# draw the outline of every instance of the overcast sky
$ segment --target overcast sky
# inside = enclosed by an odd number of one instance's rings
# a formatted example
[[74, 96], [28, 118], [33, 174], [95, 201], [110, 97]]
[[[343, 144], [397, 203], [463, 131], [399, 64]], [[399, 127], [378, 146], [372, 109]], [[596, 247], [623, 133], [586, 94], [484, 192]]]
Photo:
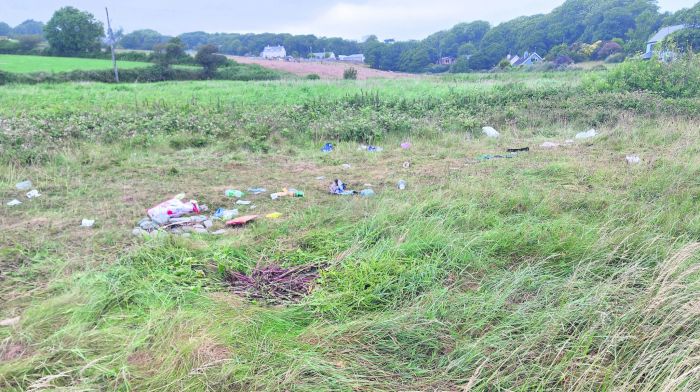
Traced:
[[[114, 27], [123, 27], [126, 32], [143, 28], [150, 28], [169, 35], [195, 31], [220, 32], [286, 32], [296, 34], [314, 34], [320, 36], [338, 36], [351, 39], [359, 39], [370, 34], [375, 34], [381, 38], [420, 39], [434, 32], [446, 29], [457, 23], [476, 20], [486, 20], [494, 24], [520, 16], [548, 12], [563, 2], [562, 0], [322, 0], [101, 0], [0, 0], [0, 20], [13, 26], [27, 19], [33, 19], [46, 22], [55, 10], [68, 4], [91, 12], [104, 22], [104, 5], [109, 7]], [[696, 0], [660, 0], [659, 4], [662, 10], [674, 11], [694, 5]]]

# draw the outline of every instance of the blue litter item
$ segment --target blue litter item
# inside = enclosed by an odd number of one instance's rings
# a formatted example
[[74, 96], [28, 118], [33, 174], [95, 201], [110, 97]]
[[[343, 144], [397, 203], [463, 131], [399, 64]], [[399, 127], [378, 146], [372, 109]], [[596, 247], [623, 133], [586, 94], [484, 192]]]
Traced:
[[333, 151], [334, 149], [334, 147], [332, 143], [326, 143], [322, 148], [322, 152], [328, 153]]
[[372, 146], [371, 145], [367, 147], [367, 151], [370, 152], [379, 152], [383, 151], [383, 149], [382, 147]]
[[265, 193], [268, 191], [264, 188], [249, 188], [248, 191], [251, 194], [256, 195], [260, 194]]
[[344, 195], [347, 189], [347, 188], [346, 184], [341, 181], [342, 180], [337, 179], [335, 180], [334, 180], [329, 189], [331, 194]]
[[370, 197], [375, 196], [375, 192], [371, 189], [365, 189], [359, 192], [362, 197]]

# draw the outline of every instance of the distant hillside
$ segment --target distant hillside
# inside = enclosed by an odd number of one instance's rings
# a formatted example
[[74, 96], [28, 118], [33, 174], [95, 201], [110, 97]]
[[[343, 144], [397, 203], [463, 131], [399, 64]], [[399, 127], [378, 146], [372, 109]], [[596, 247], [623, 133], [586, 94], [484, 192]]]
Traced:
[[[662, 26], [673, 24], [700, 24], [700, 2], [692, 8], [673, 13], [660, 13], [656, 0], [568, 0], [550, 13], [521, 17], [493, 26], [484, 21], [461, 23], [448, 30], [437, 32], [422, 40], [398, 42], [382, 42], [374, 35], [362, 42], [336, 38], [317, 37], [313, 35], [213, 33], [191, 32], [178, 35], [189, 50], [205, 44], [216, 44], [222, 53], [239, 56], [258, 55], [266, 45], [284, 45], [289, 55], [306, 58], [311, 52], [333, 52], [337, 54], [364, 53], [370, 66], [377, 69], [407, 72], [460, 72], [492, 68], [508, 54], [521, 54], [526, 51], [554, 55], [575, 56], [598, 59], [597, 53], [606, 43], [615, 42], [607, 47], [621, 48], [627, 55], [642, 51], [647, 39]], [[171, 38], [151, 29], [133, 31], [120, 39], [120, 46], [126, 49], [150, 50]], [[42, 23], [29, 20], [14, 28], [0, 22], [0, 35], [40, 34]], [[700, 47], [700, 40], [696, 31], [684, 31], [682, 36], [685, 47]], [[447, 64], [439, 65], [440, 58], [449, 58]]]

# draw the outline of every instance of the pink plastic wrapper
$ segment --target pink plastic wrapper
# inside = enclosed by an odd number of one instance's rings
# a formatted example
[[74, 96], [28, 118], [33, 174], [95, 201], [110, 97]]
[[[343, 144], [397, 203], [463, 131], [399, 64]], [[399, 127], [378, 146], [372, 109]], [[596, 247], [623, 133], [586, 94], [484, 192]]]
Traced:
[[177, 198], [173, 198], [157, 205], [148, 210], [147, 212], [152, 221], [160, 225], [166, 224], [171, 218], [175, 218], [191, 214], [198, 214], [200, 211], [196, 201], [184, 202]]

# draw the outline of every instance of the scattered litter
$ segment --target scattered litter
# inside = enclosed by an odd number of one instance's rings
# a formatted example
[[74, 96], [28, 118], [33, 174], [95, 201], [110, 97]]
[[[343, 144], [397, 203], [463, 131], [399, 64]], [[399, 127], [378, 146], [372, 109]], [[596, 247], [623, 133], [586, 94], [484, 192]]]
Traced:
[[347, 164], [344, 164], [342, 165], [343, 169], [349, 170], [349, 168], [350, 170], [352, 166], [351, 165], [346, 163]]
[[484, 127], [483, 126], [482, 131], [487, 137], [492, 138], [498, 138], [500, 137], [500, 133], [493, 128], [491, 127]]
[[251, 205], [249, 208], [249, 210], [253, 210], [257, 208], [257, 206], [255, 205]]
[[253, 195], [257, 195], [268, 192], [267, 191], [267, 189], [263, 188], [250, 188], [249, 187], [248, 192]]
[[291, 189], [284, 188], [282, 192], [279, 192], [271, 194], [271, 200], [275, 200], [281, 197], [304, 197], [304, 192], [295, 189], [289, 188]]
[[95, 220], [86, 219], [82, 219], [81, 226], [81, 227], [90, 228], [94, 226], [95, 222]]
[[404, 162], [402, 166], [403, 166], [404, 169], [409, 169], [411, 165], [412, 164], [408, 161], [407, 161], [405, 162]]
[[360, 147], [358, 147], [358, 151], [376, 152], [380, 152], [383, 151], [383, 148], [381, 147], [370, 145], [360, 145]]
[[477, 160], [484, 161], [482, 160], [502, 159], [511, 159], [515, 157], [517, 155], [513, 154], [499, 155], [488, 154], [484, 154], [477, 158]]
[[224, 235], [226, 232], [226, 230], [222, 229], [215, 231], [210, 234], [214, 235]]
[[522, 147], [520, 148], [508, 148], [506, 151], [509, 153], [530, 152], [530, 148], [528, 147]]
[[322, 152], [328, 153], [333, 151], [334, 149], [334, 147], [332, 143], [326, 143], [322, 148]]
[[402, 180], [400, 180], [397, 185], [398, 189], [401, 190], [405, 190], [407, 185], [406, 181]]
[[181, 200], [185, 195], [177, 195], [183, 197], [177, 197], [166, 201], [155, 206], [147, 211], [149, 217], [156, 223], [160, 225], [167, 224], [171, 218], [175, 218], [194, 213], [199, 213], [200, 209], [196, 201], [192, 201], [185, 203]]
[[213, 216], [214, 219], [228, 220], [232, 219], [240, 213], [237, 209], [228, 209], [220, 208], [215, 211], [215, 212]]
[[566, 141], [565, 139], [565, 144], [572, 144], [576, 142], [572, 139], [567, 139]]
[[243, 200], [239, 200], [235, 203], [238, 205], [248, 205], [252, 204], [252, 201]]
[[625, 157], [628, 164], [637, 164], [641, 163], [641, 158], [638, 156], [634, 155], [630, 155]]
[[315, 180], [325, 180], [326, 177], [324, 176], [320, 176], [315, 178], [317, 179]]
[[331, 194], [342, 195], [351, 195], [355, 192], [348, 190], [347, 191], [347, 187], [345, 183], [338, 179], [335, 179], [331, 185], [330, 184], [329, 190]]
[[359, 192], [362, 197], [370, 197], [375, 196], [375, 192], [371, 189], [365, 189]]
[[0, 326], [2, 327], [6, 327], [13, 326], [19, 323], [20, 319], [20, 318], [18, 315], [17, 317], [5, 319], [0, 321]]
[[157, 229], [159, 225], [152, 221], [148, 218], [143, 218], [138, 224], [141, 229], [148, 231], [152, 231]]
[[267, 214], [265, 217], [268, 219], [278, 219], [282, 217], [282, 214], [278, 212], [272, 212], [274, 213]]
[[406, 142], [401, 143], [401, 148], [404, 149], [409, 149], [413, 146], [412, 145], [411, 143], [406, 141]]
[[255, 220], [260, 216], [256, 215], [246, 215], [226, 222], [226, 225], [231, 226], [242, 226]]
[[312, 265], [284, 268], [277, 265], [272, 265], [264, 267], [257, 267], [248, 275], [235, 271], [231, 271], [226, 274], [226, 280], [231, 287], [233, 293], [251, 299], [265, 300], [271, 303], [297, 302], [311, 292], [314, 283], [319, 276], [320, 267]]
[[35, 189], [30, 191], [26, 194], [26, 196], [29, 200], [30, 199], [38, 197], [42, 196], [41, 195], [38, 190]]
[[539, 146], [542, 148], [549, 149], [557, 148], [561, 145], [559, 143], [549, 142], [545, 142]]
[[213, 225], [213, 221], [211, 220], [207, 220], [202, 223], [205, 229], [210, 229]]
[[226, 197], [233, 198], [241, 198], [244, 196], [244, 192], [243, 192], [239, 190], [229, 189], [224, 192], [224, 193]]
[[597, 131], [595, 129], [591, 129], [590, 131], [577, 133], [575, 136], [576, 139], [585, 139], [592, 138], [598, 135]]
[[26, 191], [31, 189], [33, 185], [31, 181], [30, 180], [26, 180], [16, 184], [15, 186], [17, 190], [22, 191]]
[[5, 204], [8, 206], [16, 206], [22, 204], [22, 202], [16, 199], [13, 200]]

